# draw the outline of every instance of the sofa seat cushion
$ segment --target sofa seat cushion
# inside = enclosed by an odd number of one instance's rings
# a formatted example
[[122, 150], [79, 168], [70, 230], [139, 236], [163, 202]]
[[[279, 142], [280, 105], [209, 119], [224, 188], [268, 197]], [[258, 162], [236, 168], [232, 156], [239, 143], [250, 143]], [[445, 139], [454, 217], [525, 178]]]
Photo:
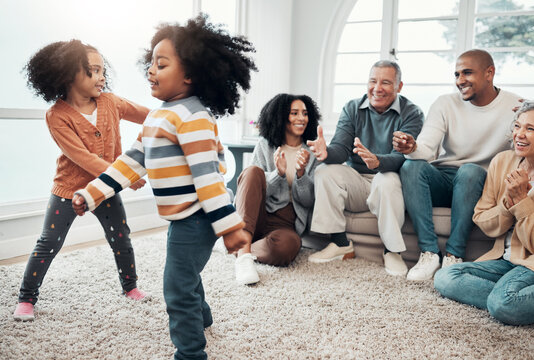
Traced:
[[[380, 262], [383, 249], [383, 245], [379, 236], [377, 218], [370, 211], [357, 213], [345, 211], [347, 235], [354, 243], [356, 247], [359, 246], [363, 247], [363, 251], [362, 255], [372, 261]], [[475, 225], [466, 246], [466, 260], [472, 261], [480, 256], [490, 250], [494, 243], [494, 239], [488, 237]], [[451, 209], [449, 208], [437, 207], [433, 209], [433, 218], [435, 230], [438, 237], [438, 245], [443, 253], [445, 250], [446, 242], [450, 234], [450, 219]], [[405, 222], [401, 230], [407, 249], [403, 254], [404, 259], [411, 265], [415, 264], [419, 256], [419, 248], [417, 242], [417, 237], [414, 230], [413, 225], [407, 213]]]
[[[347, 211], [344, 212], [347, 221], [346, 228], [348, 233], [354, 233], [372, 235], [378, 235], [378, 226], [376, 217], [370, 211], [356, 213]], [[433, 210], [433, 218], [435, 231], [438, 236], [443, 236], [448, 237], [450, 234], [450, 220], [451, 208], [435, 207]], [[401, 230], [403, 234], [415, 234], [412, 222], [408, 215], [406, 213], [406, 220]]]

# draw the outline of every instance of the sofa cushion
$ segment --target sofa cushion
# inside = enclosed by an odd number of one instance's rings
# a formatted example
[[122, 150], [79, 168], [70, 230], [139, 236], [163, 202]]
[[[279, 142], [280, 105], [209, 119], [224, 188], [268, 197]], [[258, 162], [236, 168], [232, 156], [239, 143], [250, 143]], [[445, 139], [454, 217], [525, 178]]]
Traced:
[[[344, 213], [347, 221], [346, 228], [348, 233], [355, 233], [373, 235], [378, 235], [378, 227], [376, 218], [370, 211], [356, 213], [345, 211]], [[437, 207], [433, 209], [433, 219], [436, 235], [448, 237], [450, 234], [450, 220], [451, 208]], [[406, 215], [406, 219], [401, 231], [405, 234], [415, 234], [412, 222], [408, 215]]]
[[[363, 248], [362, 255], [370, 260], [380, 262], [381, 260], [381, 254], [384, 248], [379, 236], [377, 219], [370, 211], [357, 213], [345, 211], [347, 236], [354, 242], [355, 246], [359, 246]], [[494, 239], [488, 237], [475, 225], [466, 246], [466, 260], [472, 261], [491, 249]], [[433, 209], [433, 220], [436, 233], [438, 237], [438, 243], [441, 251], [444, 252], [446, 242], [450, 234], [450, 220], [451, 208], [437, 207]], [[417, 238], [411, 220], [406, 213], [405, 223], [401, 229], [407, 249], [402, 255], [409, 264], [414, 264], [417, 260], [419, 256], [419, 248], [417, 244]], [[312, 245], [320, 246], [320, 242]]]

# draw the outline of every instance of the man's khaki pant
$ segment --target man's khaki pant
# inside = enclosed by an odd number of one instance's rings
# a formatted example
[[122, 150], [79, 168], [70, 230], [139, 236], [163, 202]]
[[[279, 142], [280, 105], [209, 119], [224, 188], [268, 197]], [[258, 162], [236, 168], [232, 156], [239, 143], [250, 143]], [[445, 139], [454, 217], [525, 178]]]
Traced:
[[344, 215], [344, 210], [355, 212], [371, 211], [378, 219], [378, 230], [383, 243], [388, 250], [394, 252], [401, 252], [406, 250], [401, 231], [404, 222], [405, 210], [402, 189], [398, 173], [394, 172], [379, 173], [375, 175], [369, 174], [360, 174], [350, 166], [334, 164], [330, 165], [323, 164], [316, 169], [315, 176], [315, 203], [311, 227], [312, 231], [325, 234], [339, 233], [346, 231], [346, 219]]

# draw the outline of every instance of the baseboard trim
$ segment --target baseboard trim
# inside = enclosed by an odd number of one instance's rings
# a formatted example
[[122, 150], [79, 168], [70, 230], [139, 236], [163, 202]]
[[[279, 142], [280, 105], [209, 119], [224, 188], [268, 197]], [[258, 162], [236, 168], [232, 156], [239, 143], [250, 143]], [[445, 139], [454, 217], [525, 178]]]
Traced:
[[[44, 218], [44, 211], [39, 211], [30, 216], [26, 213], [19, 217], [13, 218], [6, 217], [0, 222], [1, 226], [0, 233], [0, 260], [6, 259], [29, 254], [33, 249], [41, 231]], [[132, 199], [124, 203], [128, 221], [131, 232], [136, 232], [166, 226], [168, 221], [161, 219], [157, 213], [154, 199], [142, 197], [137, 199]], [[64, 246], [74, 245], [101, 239], [104, 239], [104, 232], [96, 217], [91, 214], [84, 215], [86, 216], [76, 218], [67, 236]]]

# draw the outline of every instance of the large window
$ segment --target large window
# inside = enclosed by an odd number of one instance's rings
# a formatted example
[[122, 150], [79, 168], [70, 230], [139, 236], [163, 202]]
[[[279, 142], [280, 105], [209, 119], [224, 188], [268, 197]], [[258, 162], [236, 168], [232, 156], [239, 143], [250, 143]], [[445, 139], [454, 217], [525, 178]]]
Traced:
[[355, 6], [348, 18], [339, 42], [336, 64], [334, 95], [334, 102], [333, 106], [338, 113], [344, 104], [350, 99], [355, 97], [355, 94], [361, 94], [365, 93], [368, 71], [371, 65], [379, 59], [381, 50], [382, 18], [383, 11], [381, 2], [373, 0], [360, 0], [358, 4], [362, 6]]
[[324, 79], [323, 102], [329, 110], [326, 127], [332, 133], [342, 106], [350, 99], [362, 96], [366, 91], [368, 72], [373, 63], [380, 59], [397, 60], [402, 69], [404, 86], [402, 93], [420, 106], [425, 113], [434, 100], [441, 94], [454, 91], [454, 68], [456, 56], [471, 48], [483, 48], [493, 55], [496, 65], [495, 85], [528, 98], [534, 98], [534, 72], [532, 68], [534, 61], [534, 0], [442, 0], [438, 1], [418, 0], [353, 0], [346, 2], [340, 11], [345, 11], [342, 28], [332, 32], [332, 40], [338, 44], [335, 53], [324, 55], [336, 57], [329, 63], [335, 67], [334, 75]]
[[[0, 172], [0, 204], [49, 197], [55, 166], [55, 159], [60, 151], [51, 138], [44, 120], [44, 112], [50, 105], [35, 97], [27, 87], [22, 69], [32, 54], [42, 47], [54, 41], [79, 39], [98, 48], [112, 66], [112, 91], [116, 94], [149, 107], [159, 106], [159, 101], [151, 97], [146, 77], [137, 63], [143, 52], [147, 48], [158, 24], [164, 22], [183, 22], [202, 11], [210, 14], [212, 22], [228, 24], [227, 28], [232, 34], [236, 28], [236, 0], [168, 0], [155, 2], [146, 0], [119, 1], [95, 0], [89, 2], [78, 0], [58, 0], [50, 1], [19, 0], [3, 2], [0, 14], [0, 41], [2, 52], [0, 75], [3, 84], [0, 88]], [[137, 125], [123, 121], [121, 125], [123, 149], [129, 148], [141, 128]], [[139, 192], [150, 192], [149, 186]]]

